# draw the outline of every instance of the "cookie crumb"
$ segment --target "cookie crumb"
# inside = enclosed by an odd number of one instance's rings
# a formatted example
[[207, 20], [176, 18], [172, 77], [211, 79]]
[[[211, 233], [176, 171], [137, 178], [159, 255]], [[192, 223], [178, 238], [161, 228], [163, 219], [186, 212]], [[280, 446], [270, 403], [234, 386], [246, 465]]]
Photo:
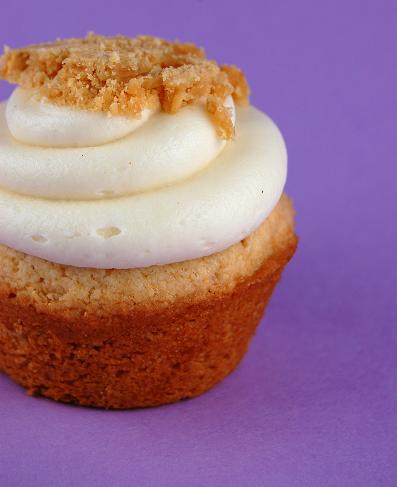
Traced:
[[231, 111], [223, 105], [230, 94], [237, 104], [248, 104], [249, 88], [243, 72], [235, 66], [221, 65], [206, 58], [204, 51], [193, 44], [167, 41], [153, 36], [140, 36], [133, 38], [122, 36], [107, 37], [89, 33], [85, 38], [60, 40], [50, 43], [35, 45], [19, 49], [6, 48], [0, 60], [0, 78], [19, 85], [24, 88], [38, 90], [39, 95], [57, 104], [107, 113], [112, 116], [127, 115], [138, 117], [145, 108], [159, 108], [168, 113], [175, 113], [184, 106], [196, 104], [205, 99], [207, 109], [217, 129], [219, 136], [225, 139], [233, 138], [234, 132]]

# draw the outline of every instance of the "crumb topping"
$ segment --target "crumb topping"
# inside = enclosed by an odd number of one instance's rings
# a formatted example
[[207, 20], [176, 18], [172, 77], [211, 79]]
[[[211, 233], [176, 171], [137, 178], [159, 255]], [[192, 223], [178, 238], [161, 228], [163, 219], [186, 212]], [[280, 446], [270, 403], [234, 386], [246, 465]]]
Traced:
[[230, 109], [224, 106], [225, 100], [230, 94], [237, 104], [247, 104], [249, 95], [248, 84], [241, 70], [231, 65], [220, 65], [206, 58], [204, 51], [193, 44], [167, 41], [156, 37], [144, 36], [133, 38], [122, 36], [109, 37], [89, 34], [83, 39], [69, 39], [17, 49], [5, 48], [5, 53], [0, 59], [0, 78], [29, 89], [38, 89], [39, 95], [55, 103], [89, 110], [106, 112], [110, 115], [129, 115], [139, 117], [144, 108], [159, 108], [168, 113], [175, 113], [184, 106], [197, 104], [201, 100], [205, 99], [206, 107], [222, 139], [233, 138], [234, 132]]

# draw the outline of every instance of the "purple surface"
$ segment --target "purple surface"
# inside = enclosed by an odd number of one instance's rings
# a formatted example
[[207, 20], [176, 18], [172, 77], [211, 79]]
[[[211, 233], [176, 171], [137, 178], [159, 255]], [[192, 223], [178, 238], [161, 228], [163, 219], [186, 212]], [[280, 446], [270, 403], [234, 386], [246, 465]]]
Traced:
[[[396, 269], [397, 87], [396, 48], [397, 3], [393, 1], [315, 1], [228, 2], [157, 0], [143, 3], [114, 0], [104, 7], [96, 1], [78, 2], [2, 2], [0, 42], [15, 46], [67, 36], [80, 36], [90, 29], [103, 33], [148, 33], [197, 42], [219, 61], [232, 62], [244, 68], [252, 86], [252, 101], [275, 119], [285, 134], [290, 156], [288, 190], [296, 202], [300, 247], [285, 273], [247, 357], [237, 371], [214, 390], [197, 399], [157, 409], [125, 412], [108, 412], [71, 407], [28, 397], [4, 376], [0, 376], [0, 486], [122, 486], [139, 485], [340, 486], [397, 486], [397, 354]], [[10, 91], [4, 83], [0, 85], [1, 98]], [[24, 28], [19, 18], [25, 12]], [[239, 13], [240, 4], [249, 9]]]

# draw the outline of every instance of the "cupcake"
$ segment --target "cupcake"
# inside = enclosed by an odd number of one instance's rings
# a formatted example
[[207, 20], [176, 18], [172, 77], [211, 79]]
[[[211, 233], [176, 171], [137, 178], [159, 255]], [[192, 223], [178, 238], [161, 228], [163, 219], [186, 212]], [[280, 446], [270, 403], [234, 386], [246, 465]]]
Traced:
[[221, 65], [207, 58], [202, 50], [191, 44], [172, 42], [153, 37], [105, 37], [91, 34], [83, 39], [71, 39], [6, 51], [0, 61], [0, 77], [18, 85], [9, 99], [0, 105], [0, 369], [32, 394], [81, 405], [118, 409], [159, 405], [197, 396], [217, 384], [236, 368], [244, 355], [273, 290], [296, 247], [293, 205], [283, 192], [287, 169], [286, 149], [280, 131], [267, 116], [248, 104], [249, 89], [243, 73], [234, 66]]

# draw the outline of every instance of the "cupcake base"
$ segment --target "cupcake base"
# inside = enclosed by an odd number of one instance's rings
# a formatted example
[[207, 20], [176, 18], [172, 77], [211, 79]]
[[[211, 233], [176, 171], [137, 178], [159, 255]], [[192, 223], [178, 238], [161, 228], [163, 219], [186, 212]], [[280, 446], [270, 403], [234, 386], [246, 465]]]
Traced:
[[234, 370], [244, 355], [274, 288], [285, 266], [295, 251], [297, 240], [293, 230], [293, 210], [289, 200], [284, 195], [278, 205], [260, 228], [245, 240], [220, 253], [188, 262], [135, 270], [115, 270], [81, 269], [50, 263], [4, 247], [0, 247], [0, 369], [33, 394], [42, 395], [59, 401], [88, 406], [120, 409], [160, 405], [196, 396], [209, 389]]

